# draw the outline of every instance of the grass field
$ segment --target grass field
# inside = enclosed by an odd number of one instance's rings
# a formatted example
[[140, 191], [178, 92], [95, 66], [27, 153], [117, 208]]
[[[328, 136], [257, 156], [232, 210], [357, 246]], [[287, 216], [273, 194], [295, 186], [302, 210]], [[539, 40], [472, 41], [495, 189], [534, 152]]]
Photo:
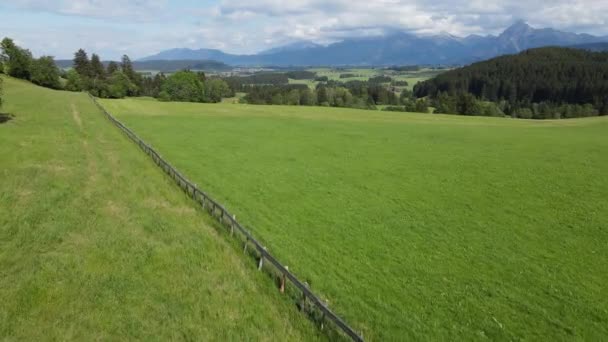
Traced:
[[606, 176], [608, 169], [608, 118], [540, 122], [506, 119], [365, 111], [332, 108], [161, 103], [128, 99], [101, 101], [106, 107], [153, 145], [179, 169], [223, 203], [301, 277], [309, 280], [313, 288], [329, 298], [331, 305], [370, 340], [521, 340], [602, 340], [608, 335], [608, 183]]
[[[416, 83], [429, 79], [445, 71], [446, 70], [440, 70], [423, 68], [417, 71], [404, 71], [400, 72], [392, 70], [388, 70], [380, 68], [359, 68], [343, 69], [321, 68], [314, 68], [308, 70], [317, 73], [317, 76], [327, 76], [329, 80], [332, 80], [344, 82], [356, 80], [365, 81], [372, 77], [385, 75], [386, 76], [390, 76], [393, 80], [400, 81], [407, 81], [408, 83], [407, 89], [412, 90]], [[296, 80], [290, 79], [290, 84], [306, 84], [313, 88], [318, 82], [311, 80]], [[356, 75], [355, 77], [345, 78], [340, 78], [340, 74], [351, 74]]]
[[15, 119], [0, 125], [0, 341], [73, 340], [314, 340], [323, 338], [314, 326], [294, 309], [292, 303], [280, 296], [271, 280], [256, 270], [253, 262], [242, 255], [241, 247], [233, 245], [207, 218], [140, 150], [105, 119], [85, 94], [61, 92], [35, 87], [28, 83], [4, 78], [5, 103], [1, 111], [13, 114]]

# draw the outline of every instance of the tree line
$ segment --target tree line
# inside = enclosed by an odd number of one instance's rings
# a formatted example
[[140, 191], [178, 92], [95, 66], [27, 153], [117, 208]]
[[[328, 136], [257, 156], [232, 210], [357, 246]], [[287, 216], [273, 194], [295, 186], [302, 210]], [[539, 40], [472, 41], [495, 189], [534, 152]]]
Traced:
[[473, 115], [509, 115], [513, 117], [536, 119], [549, 119], [583, 117], [608, 114], [608, 53], [597, 53], [567, 48], [540, 48], [525, 51], [517, 55], [503, 56], [462, 68], [449, 71], [415, 86], [414, 92], [417, 97], [430, 97], [437, 112]]
[[272, 85], [242, 85], [233, 91], [239, 91], [247, 93], [243, 100], [250, 104], [283, 105], [319, 106], [338, 107], [345, 107], [365, 109], [377, 109], [377, 105], [390, 106], [387, 110], [429, 113], [429, 105], [425, 99], [415, 99], [411, 91], [403, 90], [400, 94], [390, 87], [375, 83], [371, 83], [367, 81], [351, 81], [345, 82], [329, 81], [325, 83], [319, 83], [313, 90], [304, 84]]
[[219, 102], [224, 97], [231, 96], [231, 90], [227, 83], [217, 78], [207, 79], [204, 73], [185, 70], [166, 76], [160, 73], [152, 77], [146, 77], [136, 71], [129, 57], [125, 54], [119, 62], [110, 61], [106, 67], [98, 55], [93, 53], [90, 58], [85, 50], [79, 49], [74, 55], [72, 68], [67, 71], [59, 70], [52, 56], [43, 56], [39, 58], [33, 58], [31, 52], [16, 45], [12, 39], [4, 38], [0, 44], [1, 50], [0, 57], [1, 71], [13, 77], [27, 80], [44, 87], [73, 91], [86, 91], [98, 97], [107, 98], [123, 98], [127, 96], [150, 96], [167, 101], [214, 102]]

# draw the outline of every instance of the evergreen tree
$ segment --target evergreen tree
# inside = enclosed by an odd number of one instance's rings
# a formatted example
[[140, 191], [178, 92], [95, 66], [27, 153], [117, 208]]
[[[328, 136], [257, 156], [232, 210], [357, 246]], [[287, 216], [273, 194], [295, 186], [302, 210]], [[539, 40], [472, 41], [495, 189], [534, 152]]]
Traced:
[[114, 62], [115, 61], [110, 61], [107, 68], [107, 74], [109, 75], [113, 75], [114, 73], [114, 72], [118, 71], [120, 67], [119, 67], [118, 63]]
[[98, 55], [92, 53], [90, 62], [91, 74], [91, 78], [89, 86], [89, 90], [94, 96], [101, 97], [105, 97], [108, 90], [107, 87], [108, 86], [105, 81], [106, 79], [106, 72], [104, 67]]
[[99, 80], [103, 80], [106, 78], [106, 74], [105, 69], [98, 55], [96, 54], [92, 54], [90, 63], [91, 67], [91, 73], [94, 78]]
[[142, 84], [142, 80], [139, 74], [135, 72], [132, 63], [130, 59], [127, 55], [123, 55], [121, 63], [121, 67], [122, 71], [136, 87], [130, 90], [128, 96], [136, 96], [139, 94], [139, 90]]
[[90, 78], [92, 75], [91, 64], [89, 60], [88, 56], [85, 50], [79, 49], [74, 56], [73, 63], [73, 67], [75, 71], [79, 74], [82, 79], [86, 78]]

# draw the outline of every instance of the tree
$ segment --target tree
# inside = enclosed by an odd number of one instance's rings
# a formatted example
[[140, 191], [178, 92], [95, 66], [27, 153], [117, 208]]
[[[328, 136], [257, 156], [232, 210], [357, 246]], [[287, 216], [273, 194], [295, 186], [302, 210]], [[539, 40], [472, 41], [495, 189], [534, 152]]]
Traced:
[[105, 93], [107, 92], [106, 76], [106, 72], [104, 67], [98, 55], [96, 54], [92, 54], [90, 63], [91, 73], [91, 78], [89, 86], [89, 89], [92, 94], [99, 97], [105, 97]]
[[163, 84], [161, 89], [168, 94], [170, 100], [175, 101], [198, 102], [204, 102], [205, 96], [204, 87], [197, 74], [189, 71], [180, 71], [169, 76]]
[[120, 67], [119, 67], [118, 63], [112, 61], [108, 63], [107, 72], [108, 75], [112, 75], [115, 71], [118, 71]]
[[107, 95], [111, 98], [123, 98], [129, 94], [133, 92], [136, 87], [127, 76], [126, 74], [119, 70], [117, 70], [112, 74], [108, 80], [107, 87]]
[[221, 101], [223, 97], [228, 97], [231, 92], [230, 88], [227, 83], [220, 79], [208, 79], [204, 84], [205, 92], [206, 96], [205, 101], [208, 102], [216, 103]]
[[272, 96], [271, 103], [273, 105], [280, 105], [284, 104], [284, 100], [282, 95], [281, 93], [277, 93]]
[[475, 115], [473, 116], [482, 115], [483, 110], [473, 95], [469, 93], [462, 93], [457, 97], [456, 104], [456, 110], [458, 114], [465, 115]]
[[106, 76], [105, 71], [105, 69], [98, 55], [96, 54], [92, 54], [90, 63], [92, 76], [96, 79], [100, 80], [104, 80]]
[[330, 105], [328, 104], [329, 100], [328, 97], [327, 88], [324, 86], [322, 86], [318, 88], [317, 93], [317, 103], [321, 105]]
[[0, 78], [0, 108], [2, 107], [3, 101], [3, 97], [2, 99], [3, 93], [3, 80], [4, 79]]
[[305, 90], [300, 91], [300, 104], [306, 106], [312, 106], [316, 105], [316, 101], [317, 97], [314, 91], [314, 90], [309, 89], [305, 89]]
[[455, 99], [444, 92], [439, 92], [435, 101], [435, 109], [434, 113], [441, 114], [457, 114], [456, 103]]
[[66, 76], [67, 82], [65, 86], [65, 90], [72, 91], [76, 92], [84, 90], [82, 79], [79, 73], [74, 69], [70, 69], [67, 73]]
[[2, 52], [1, 58], [3, 62], [6, 74], [16, 78], [30, 80], [31, 76], [31, 72], [32, 56], [29, 50], [25, 50], [14, 44], [13, 40], [9, 38], [4, 38], [0, 44]]
[[87, 54], [85, 50], [79, 49], [74, 56], [73, 63], [73, 67], [75, 71], [79, 74], [81, 78], [90, 78], [92, 75], [91, 63], [90, 62]]
[[123, 55], [121, 62], [122, 71], [131, 81], [135, 86], [135, 87], [130, 90], [128, 96], [138, 96], [142, 85], [142, 79], [140, 75], [134, 70], [132, 63], [130, 59], [127, 55]]
[[284, 100], [286, 105], [299, 105], [300, 103], [300, 94], [298, 90], [296, 89], [292, 89], [294, 90], [289, 91], [286, 96]]
[[55, 89], [59, 89], [61, 87], [59, 71], [52, 56], [44, 56], [33, 61], [31, 71], [31, 81], [36, 84], [41, 86]]
[[415, 104], [415, 112], [422, 113], [429, 113], [428, 106], [426, 99], [422, 98], [423, 99], [418, 99]]

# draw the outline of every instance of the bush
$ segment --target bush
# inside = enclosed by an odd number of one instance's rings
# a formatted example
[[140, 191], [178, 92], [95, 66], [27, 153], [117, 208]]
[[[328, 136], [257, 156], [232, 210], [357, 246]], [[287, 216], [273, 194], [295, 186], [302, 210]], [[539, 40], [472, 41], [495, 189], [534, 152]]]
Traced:
[[406, 108], [403, 106], [388, 106], [382, 109], [384, 111], [401, 112], [407, 112]]
[[160, 91], [158, 95], [158, 100], [160, 101], [167, 102], [171, 100], [169, 93], [165, 91]]

